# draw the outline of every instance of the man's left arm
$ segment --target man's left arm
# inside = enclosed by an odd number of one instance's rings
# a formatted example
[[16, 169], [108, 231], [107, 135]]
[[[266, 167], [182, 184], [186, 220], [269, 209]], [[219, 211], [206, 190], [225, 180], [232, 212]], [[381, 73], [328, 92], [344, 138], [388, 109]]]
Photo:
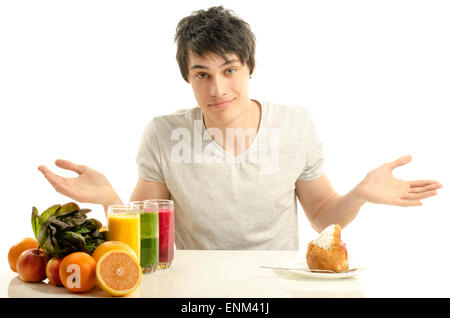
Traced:
[[437, 190], [443, 186], [438, 182], [433, 180], [422, 180], [406, 181], [395, 178], [392, 174], [393, 169], [408, 163], [412, 160], [411, 156], [404, 156], [392, 162], [388, 162], [377, 168], [369, 172], [361, 182], [345, 195], [338, 195], [333, 188], [329, 180], [324, 174], [317, 179], [310, 181], [297, 180], [296, 185], [296, 193], [304, 211], [312, 226], [316, 231], [320, 232], [330, 224], [340, 224], [342, 228], [347, 225], [355, 218], [363, 204], [367, 202], [400, 206], [422, 206], [421, 200], [437, 194]]

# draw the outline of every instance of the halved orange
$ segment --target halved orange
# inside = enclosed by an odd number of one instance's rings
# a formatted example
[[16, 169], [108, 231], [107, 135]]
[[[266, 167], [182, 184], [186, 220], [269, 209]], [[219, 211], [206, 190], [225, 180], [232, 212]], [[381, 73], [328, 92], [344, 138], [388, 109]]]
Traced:
[[136, 253], [128, 244], [118, 241], [105, 241], [105, 242], [101, 244], [97, 247], [92, 255], [93, 258], [98, 262], [102, 255], [112, 250], [119, 250], [130, 253], [131, 254], [137, 259]]
[[132, 292], [141, 284], [143, 276], [141, 268], [136, 258], [131, 254], [127, 252], [118, 250], [112, 250], [107, 252], [100, 257], [97, 263], [96, 270], [96, 274], [98, 285], [106, 292], [113, 296], [122, 296], [130, 294]]

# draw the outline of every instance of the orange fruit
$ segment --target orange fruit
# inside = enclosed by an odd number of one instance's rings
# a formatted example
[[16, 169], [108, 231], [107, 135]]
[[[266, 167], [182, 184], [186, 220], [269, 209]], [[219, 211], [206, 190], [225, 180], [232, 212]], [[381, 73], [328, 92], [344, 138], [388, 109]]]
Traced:
[[28, 237], [23, 239], [19, 242], [11, 247], [8, 253], [8, 261], [11, 268], [14, 272], [17, 272], [16, 264], [19, 257], [24, 251], [30, 249], [39, 247], [39, 243], [33, 238]]
[[113, 296], [123, 296], [131, 293], [141, 284], [143, 276], [141, 268], [136, 258], [131, 254], [127, 252], [118, 250], [111, 250], [102, 255], [97, 263], [96, 270], [97, 281], [99, 286], [108, 293]]
[[75, 252], [64, 257], [60, 264], [59, 273], [60, 278], [65, 288], [73, 292], [78, 292], [80, 293], [88, 291], [94, 287], [96, 283], [96, 276], [95, 272], [96, 266], [96, 262], [94, 258], [85, 252]]
[[130, 253], [131, 254], [137, 259], [136, 253], [128, 244], [118, 241], [106, 241], [97, 247], [92, 255], [93, 258], [98, 262], [102, 255], [112, 250], [119, 250]]

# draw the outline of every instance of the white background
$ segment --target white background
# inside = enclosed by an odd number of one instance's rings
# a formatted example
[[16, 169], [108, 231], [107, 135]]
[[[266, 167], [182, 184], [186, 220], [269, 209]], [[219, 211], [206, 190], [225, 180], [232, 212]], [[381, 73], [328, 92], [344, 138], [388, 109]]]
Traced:
[[[32, 236], [30, 218], [32, 205], [42, 211], [53, 204], [71, 201], [54, 190], [37, 169], [42, 163], [63, 176], [76, 176], [54, 166], [54, 159], [61, 158], [87, 165], [104, 173], [124, 201], [128, 200], [137, 180], [135, 157], [144, 127], [152, 117], [197, 105], [190, 86], [182, 80], [176, 61], [173, 38], [178, 21], [195, 10], [221, 4], [233, 10], [249, 23], [257, 39], [257, 66], [250, 85], [250, 98], [308, 107], [314, 116], [325, 151], [325, 172], [338, 192], [344, 194], [357, 184], [373, 168], [407, 154], [414, 156], [411, 163], [394, 171], [396, 177], [406, 179], [436, 179], [444, 185], [438, 196], [425, 200], [423, 207], [406, 208], [367, 204], [343, 233], [350, 254], [362, 258], [373, 268], [388, 268], [393, 264], [405, 268], [428, 266], [449, 268], [448, 235], [449, 211], [447, 201], [450, 176], [448, 166], [450, 162], [448, 112], [450, 105], [450, 4], [445, 1], [136, 1], [90, 1], [0, 1], [0, 137], [1, 161], [0, 190], [2, 200], [1, 249], [5, 265], [8, 248], [24, 236]], [[316, 235], [300, 209], [300, 250]], [[94, 210], [90, 215], [105, 223], [103, 208], [97, 205], [81, 204]], [[441, 288], [439, 284], [434, 285], [423, 279], [424, 288]]]

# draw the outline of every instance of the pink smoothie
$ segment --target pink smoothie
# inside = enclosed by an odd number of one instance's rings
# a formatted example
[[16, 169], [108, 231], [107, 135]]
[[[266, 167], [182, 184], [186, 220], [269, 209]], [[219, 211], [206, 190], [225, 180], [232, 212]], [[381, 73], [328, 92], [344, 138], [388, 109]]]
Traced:
[[173, 261], [174, 255], [174, 211], [169, 209], [159, 209], [159, 263], [169, 263]]

